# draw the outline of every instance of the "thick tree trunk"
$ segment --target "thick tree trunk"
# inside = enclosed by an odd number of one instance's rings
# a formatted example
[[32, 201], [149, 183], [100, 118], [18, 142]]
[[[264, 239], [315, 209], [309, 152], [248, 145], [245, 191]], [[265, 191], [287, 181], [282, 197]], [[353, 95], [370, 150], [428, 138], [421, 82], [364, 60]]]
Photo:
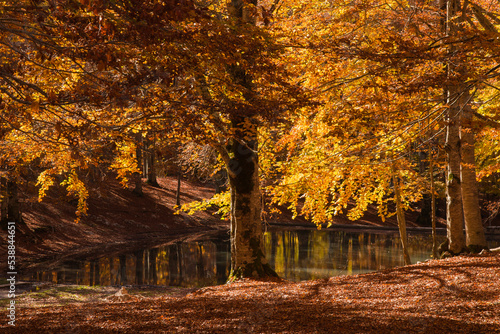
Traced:
[[[447, 128], [445, 149], [447, 154], [446, 197], [447, 201], [447, 241], [448, 245], [447, 250], [452, 254], [460, 254], [465, 248], [465, 240], [463, 232], [464, 227], [460, 172], [461, 159], [460, 152], [460, 116], [461, 107], [458, 98], [460, 94], [460, 86], [452, 85], [445, 88], [445, 102], [449, 105], [447, 117]], [[445, 10], [445, 19], [443, 22], [443, 32], [447, 35], [451, 35], [457, 33], [457, 27], [453, 20], [460, 7], [460, 0], [440, 0], [441, 8]], [[447, 67], [449, 78], [457, 69], [457, 64], [449, 63]], [[454, 45], [450, 51], [452, 54]]]
[[258, 157], [256, 153], [257, 147], [257, 130], [255, 125], [250, 129], [243, 124], [243, 119], [233, 120], [233, 126], [238, 136], [234, 139], [228, 154], [232, 157], [227, 168], [230, 183], [231, 199], [231, 272], [229, 282], [244, 277], [258, 278], [262, 277], [277, 276], [265, 258], [262, 246], [263, 236], [261, 218], [261, 198], [259, 180], [259, 172]]
[[476, 179], [474, 146], [475, 142], [474, 134], [472, 126], [472, 111], [469, 105], [467, 105], [469, 98], [468, 90], [464, 90], [463, 97], [459, 100], [463, 101], [461, 116], [461, 130], [460, 134], [461, 144], [460, 148], [462, 161], [461, 168], [461, 190], [463, 205], [466, 235], [466, 244], [470, 252], [478, 252], [483, 249], [487, 249], [487, 244], [483, 227], [482, 222], [479, 204], [479, 193]]
[[[257, 151], [258, 147], [257, 136], [257, 126], [255, 120], [250, 116], [241, 116], [253, 114], [247, 110], [242, 110], [236, 115], [232, 115], [231, 124], [233, 137], [232, 143], [228, 149], [226, 160], [226, 167], [229, 179], [231, 198], [231, 273], [228, 281], [232, 281], [245, 277], [257, 278], [274, 276], [278, 276], [270, 266], [265, 258], [262, 246], [261, 199], [259, 180], [259, 168]], [[250, 24], [255, 24], [255, 16], [257, 8], [257, 0], [231, 0], [228, 4], [228, 10], [231, 17], [237, 19], [241, 25]], [[243, 97], [250, 102], [253, 98], [252, 78], [240, 65], [231, 65], [228, 69], [233, 81], [244, 88]]]
[[447, 165], [446, 190], [447, 216], [447, 228], [448, 250], [451, 254], [459, 254], [465, 249], [465, 240], [463, 230], [464, 226], [460, 179], [460, 144], [457, 108], [452, 106], [449, 111], [446, 139]]
[[[471, 97], [466, 85], [462, 83], [468, 72], [467, 64], [452, 61], [447, 65], [449, 78], [459, 77], [455, 79], [456, 83], [452, 83], [447, 89], [447, 103], [450, 107], [448, 112], [447, 139], [446, 148], [448, 156], [447, 198], [448, 230], [448, 249], [453, 254], [460, 253], [465, 247], [465, 241], [462, 233], [464, 221], [466, 230], [466, 243], [470, 250], [476, 252], [487, 247], [480, 213], [477, 184], [475, 170], [474, 141], [474, 132], [471, 124], [472, 118], [472, 111], [469, 104]], [[442, 8], [446, 10], [446, 19], [443, 26], [446, 35], [451, 36], [460, 34], [459, 26], [464, 17], [455, 17], [461, 9], [460, 0], [441, 0]], [[454, 53], [456, 47], [451, 45], [450, 54]]]

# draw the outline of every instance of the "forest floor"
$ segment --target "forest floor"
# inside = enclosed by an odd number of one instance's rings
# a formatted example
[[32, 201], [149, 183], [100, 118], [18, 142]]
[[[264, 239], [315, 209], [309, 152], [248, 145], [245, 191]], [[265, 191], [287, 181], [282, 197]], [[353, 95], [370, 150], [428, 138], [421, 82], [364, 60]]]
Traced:
[[120, 290], [116, 287], [48, 286], [36, 292], [26, 293], [16, 297], [15, 327], [7, 325], [6, 303], [2, 304], [0, 310], [0, 332], [13, 333], [182, 333], [500, 333], [500, 289], [497, 283], [500, 276], [500, 252], [491, 252], [480, 255], [457, 257], [427, 262], [366, 274], [294, 283], [285, 281], [246, 281], [199, 289], [181, 289], [169, 288]]

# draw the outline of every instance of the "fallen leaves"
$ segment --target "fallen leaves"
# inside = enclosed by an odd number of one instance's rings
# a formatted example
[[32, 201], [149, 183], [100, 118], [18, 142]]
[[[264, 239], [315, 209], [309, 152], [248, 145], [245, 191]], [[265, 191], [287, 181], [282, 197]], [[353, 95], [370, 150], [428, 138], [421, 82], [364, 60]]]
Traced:
[[[495, 283], [500, 272], [500, 253], [489, 253], [481, 256], [468, 256], [439, 260], [367, 274], [293, 283], [284, 281], [262, 281], [244, 280], [237, 283], [201, 289], [182, 297], [157, 296], [115, 300], [111, 303], [104, 298], [82, 304], [71, 303], [64, 306], [18, 308], [16, 328], [9, 328], [9, 333], [119, 333], [164, 333], [169, 332], [240, 333], [337, 333], [500, 333], [500, 291]], [[122, 291], [121, 295], [131, 295], [131, 289], [128, 294]]]

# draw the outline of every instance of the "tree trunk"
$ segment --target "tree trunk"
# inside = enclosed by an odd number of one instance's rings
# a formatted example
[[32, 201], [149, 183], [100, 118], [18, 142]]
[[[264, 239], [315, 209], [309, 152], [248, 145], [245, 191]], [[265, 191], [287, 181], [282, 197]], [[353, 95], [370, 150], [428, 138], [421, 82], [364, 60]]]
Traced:
[[463, 205], [466, 235], [466, 244], [470, 252], [479, 252], [484, 249], [488, 249], [483, 226], [482, 222], [479, 204], [479, 192], [476, 179], [474, 146], [475, 142], [474, 134], [472, 126], [472, 111], [469, 105], [467, 105], [469, 98], [469, 91], [465, 88], [461, 99], [462, 103], [461, 122], [461, 133], [460, 131], [461, 144], [460, 148], [462, 161], [461, 168], [461, 190]]
[[[460, 131], [459, 116], [461, 108], [457, 98], [460, 93], [460, 87], [453, 85], [445, 88], [445, 102], [449, 107], [447, 113], [447, 128], [445, 149], [447, 153], [446, 197], [447, 201], [447, 233], [448, 251], [452, 254], [459, 254], [465, 249], [465, 240], [463, 232], [464, 225], [463, 216], [463, 209], [461, 192], [460, 167], [461, 162], [460, 149]], [[460, 4], [458, 0], [441, 0], [441, 8], [446, 10], [446, 18], [443, 24], [444, 33], [448, 35], [456, 33], [457, 27], [453, 24], [452, 19], [458, 11]], [[448, 78], [456, 68], [456, 64], [447, 63]], [[454, 51], [452, 46], [450, 52]]]
[[135, 186], [133, 193], [139, 196], [143, 196], [142, 183], [142, 150], [141, 145], [142, 141], [142, 137], [140, 133], [138, 133], [136, 137], [136, 152], [137, 170], [140, 172], [135, 172], [133, 175]]
[[258, 157], [256, 153], [257, 147], [257, 129], [255, 125], [250, 129], [242, 124], [245, 119], [237, 119], [232, 121], [237, 135], [230, 148], [229, 155], [232, 156], [228, 168], [227, 166], [230, 185], [231, 197], [231, 273], [228, 281], [233, 281], [245, 277], [258, 278], [262, 277], [277, 276], [265, 258], [262, 246], [263, 236], [261, 218], [261, 198], [259, 180], [259, 172]]
[[407, 234], [405, 216], [401, 201], [400, 185], [399, 182], [400, 182], [399, 178], [396, 174], [396, 169], [394, 164], [392, 168], [393, 170], [393, 179], [395, 196], [396, 208], [397, 219], [398, 225], [402, 246], [404, 262], [405, 265], [410, 265], [411, 261], [408, 250], [407, 243], [408, 245], [407, 238]]
[[147, 157], [148, 161], [147, 180], [148, 184], [149, 184], [155, 187], [159, 187], [157, 180], [155, 161], [156, 159], [155, 153], [156, 141], [156, 133], [154, 133], [153, 136], [153, 140], [151, 145], [149, 148], [149, 153]]
[[463, 217], [463, 211], [460, 180], [460, 147], [459, 130], [457, 112], [457, 108], [451, 105], [449, 112], [445, 147], [447, 154], [447, 166], [446, 189], [447, 219], [447, 229], [448, 249], [451, 254], [459, 254], [465, 249], [465, 240], [463, 230], [464, 226]]
[[[252, 115], [251, 111], [243, 110], [232, 116], [231, 123], [233, 138], [227, 152], [226, 163], [230, 186], [231, 202], [231, 270], [229, 281], [233, 281], [245, 277], [257, 278], [266, 277], [277, 277], [276, 273], [270, 266], [265, 258], [262, 246], [263, 236], [261, 218], [261, 199], [259, 179], [259, 167], [257, 151], [258, 147], [257, 134], [257, 126], [255, 120], [250, 116], [245, 117], [244, 114]], [[228, 4], [228, 10], [231, 17], [236, 19], [241, 25], [250, 24], [255, 24], [255, 17], [257, 6], [257, 0], [231, 0]], [[247, 101], [251, 101], [253, 97], [252, 80], [251, 76], [240, 65], [232, 65], [227, 67], [233, 81], [237, 84], [245, 88], [243, 95]]]

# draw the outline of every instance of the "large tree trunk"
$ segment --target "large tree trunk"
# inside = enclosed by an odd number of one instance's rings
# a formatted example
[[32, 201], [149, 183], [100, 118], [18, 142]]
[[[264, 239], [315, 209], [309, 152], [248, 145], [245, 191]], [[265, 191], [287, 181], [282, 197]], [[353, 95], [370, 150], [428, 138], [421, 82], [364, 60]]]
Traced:
[[263, 236], [261, 218], [261, 198], [259, 180], [259, 169], [257, 152], [257, 129], [255, 125], [250, 129], [243, 124], [244, 119], [237, 119], [232, 122], [237, 135], [232, 144], [229, 151], [231, 158], [228, 168], [231, 196], [231, 268], [230, 281], [245, 277], [259, 278], [260, 277], [277, 276], [268, 264], [263, 252], [262, 241]]
[[[445, 88], [445, 103], [449, 106], [447, 114], [447, 128], [445, 149], [447, 154], [446, 197], [447, 201], [447, 239], [448, 245], [447, 250], [452, 254], [458, 254], [464, 250], [465, 246], [465, 240], [463, 232], [464, 223], [463, 218], [463, 211], [461, 190], [460, 169], [461, 162], [460, 149], [460, 131], [459, 116], [461, 108], [457, 98], [460, 93], [460, 87], [456, 85], [451, 85]], [[440, 0], [441, 9], [444, 9], [446, 14], [443, 23], [443, 32], [447, 35], [455, 34], [457, 29], [452, 20], [460, 8], [460, 0]], [[448, 76], [449, 78], [456, 69], [457, 64], [447, 63]], [[453, 52], [454, 45], [452, 46], [450, 52]]]
[[452, 105], [449, 109], [448, 121], [446, 139], [447, 164], [446, 187], [447, 219], [447, 228], [448, 250], [453, 254], [458, 254], [462, 252], [465, 247], [465, 240], [463, 230], [464, 226], [460, 179], [460, 166], [461, 162], [460, 155], [460, 140], [459, 135], [458, 112], [456, 105]]
[[461, 157], [462, 161], [461, 168], [461, 190], [466, 233], [466, 244], [470, 252], [478, 252], [483, 249], [487, 249], [487, 244], [483, 227], [482, 222], [479, 204], [479, 193], [476, 179], [474, 146], [475, 142], [474, 134], [472, 126], [472, 110], [468, 104], [469, 96], [468, 90], [464, 89], [462, 96], [459, 100], [463, 101], [462, 105], [461, 120], [461, 130], [460, 134], [461, 142]]
[[[262, 246], [261, 199], [259, 180], [259, 168], [257, 151], [258, 147], [256, 121], [250, 116], [244, 117], [253, 113], [242, 110], [240, 114], [232, 116], [231, 123], [233, 137], [231, 145], [229, 145], [226, 158], [226, 167], [229, 179], [231, 198], [231, 273], [228, 281], [232, 281], [245, 277], [257, 278], [274, 276], [278, 276], [266, 261]], [[231, 0], [228, 4], [228, 9], [230, 16], [238, 20], [240, 24], [255, 24], [255, 12], [257, 8], [257, 0]], [[228, 69], [233, 81], [246, 89], [243, 95], [247, 101], [251, 101], [253, 97], [252, 80], [251, 76], [240, 65], [231, 65]]]
[[[466, 230], [466, 243], [470, 250], [476, 252], [487, 247], [479, 206], [478, 191], [475, 170], [475, 163], [474, 146], [475, 142], [472, 124], [472, 111], [469, 104], [471, 97], [468, 87], [463, 83], [469, 71], [466, 63], [451, 61], [448, 65], [448, 78], [455, 78], [455, 82], [450, 85], [447, 90], [447, 102], [449, 106], [447, 142], [446, 146], [448, 157], [447, 197], [448, 201], [448, 239], [450, 252], [456, 254], [462, 251], [465, 244], [462, 231], [464, 222]], [[460, 32], [458, 26], [465, 19], [461, 16], [455, 17], [461, 9], [460, 0], [446, 0], [446, 22], [444, 27], [447, 35], [456, 37]], [[450, 53], [454, 53], [456, 46], [451, 46]]]

